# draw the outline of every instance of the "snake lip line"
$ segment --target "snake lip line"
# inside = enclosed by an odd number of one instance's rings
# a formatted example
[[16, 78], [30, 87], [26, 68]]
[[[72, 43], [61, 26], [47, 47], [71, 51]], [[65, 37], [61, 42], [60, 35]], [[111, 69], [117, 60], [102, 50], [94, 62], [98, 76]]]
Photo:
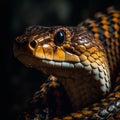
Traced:
[[[35, 67], [35, 64], [33, 63], [39, 62], [40, 67], [47, 67], [49, 64], [49, 68], [50, 66], [53, 67], [51, 66], [56, 67], [60, 67], [70, 69], [74, 68], [79, 69], [85, 67], [79, 62], [74, 62], [64, 61], [66, 62], [62, 61], [54, 61], [46, 59], [35, 58], [30, 54], [22, 52], [20, 52], [14, 55], [20, 60], [28, 67]], [[32, 62], [35, 61], [37, 62]], [[37, 65], [38, 67], [38, 64]]]

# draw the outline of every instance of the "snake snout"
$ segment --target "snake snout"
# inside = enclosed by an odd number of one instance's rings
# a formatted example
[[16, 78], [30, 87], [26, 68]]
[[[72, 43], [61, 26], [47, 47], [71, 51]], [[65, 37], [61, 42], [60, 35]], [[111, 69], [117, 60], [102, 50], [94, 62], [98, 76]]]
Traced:
[[15, 42], [17, 46], [22, 46], [28, 44], [28, 40], [27, 37], [20, 36], [16, 38]]
[[30, 40], [29, 39], [27, 36], [21, 35], [22, 36], [18, 36], [15, 41], [13, 47], [15, 57], [16, 56], [20, 56], [18, 55], [29, 53], [29, 54], [33, 53], [32, 46], [33, 47], [36, 46], [32, 43], [31, 42], [32, 47], [31, 47], [29, 47]]

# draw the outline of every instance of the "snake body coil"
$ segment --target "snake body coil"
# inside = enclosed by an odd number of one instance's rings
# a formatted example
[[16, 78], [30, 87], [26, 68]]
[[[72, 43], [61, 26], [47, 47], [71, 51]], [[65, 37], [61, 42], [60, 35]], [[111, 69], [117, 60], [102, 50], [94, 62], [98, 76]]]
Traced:
[[24, 117], [25, 120], [40, 119], [42, 120], [47, 119], [61, 120], [92, 119], [120, 119], [120, 11], [116, 10], [112, 7], [109, 7], [106, 14], [100, 13], [96, 14], [95, 18], [92, 20], [88, 19], [75, 27], [68, 27], [58, 26], [52, 27], [32, 26], [28, 28], [25, 33], [17, 38], [14, 45], [14, 53], [17, 58], [24, 64], [29, 67], [32, 67], [51, 75], [48, 79], [33, 96], [33, 97], [28, 103], [29, 109]]

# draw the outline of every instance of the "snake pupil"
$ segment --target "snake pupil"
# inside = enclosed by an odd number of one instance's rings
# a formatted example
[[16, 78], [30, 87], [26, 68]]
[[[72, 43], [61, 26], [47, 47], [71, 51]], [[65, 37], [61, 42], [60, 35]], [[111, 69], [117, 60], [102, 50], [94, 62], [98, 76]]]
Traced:
[[65, 41], [65, 33], [62, 29], [61, 31], [58, 31], [55, 36], [54, 39], [54, 43], [57, 45], [62, 45]]

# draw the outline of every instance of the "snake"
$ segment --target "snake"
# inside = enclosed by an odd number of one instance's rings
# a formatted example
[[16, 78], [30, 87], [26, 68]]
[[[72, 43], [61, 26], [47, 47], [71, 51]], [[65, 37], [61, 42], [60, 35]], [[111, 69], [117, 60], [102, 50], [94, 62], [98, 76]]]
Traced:
[[109, 6], [105, 12], [97, 12], [92, 19], [88, 18], [76, 26], [51, 26], [51, 27], [35, 25], [28, 27], [23, 34], [17, 37], [14, 43], [13, 48], [14, 56], [20, 61], [27, 67], [35, 69], [42, 72], [47, 75], [49, 75], [48, 79], [41, 84], [39, 90], [34, 93], [32, 97], [26, 103], [28, 107], [24, 112], [24, 114], [21, 119], [24, 120], [95, 120], [116, 120], [120, 119], [120, 11], [113, 6]]

